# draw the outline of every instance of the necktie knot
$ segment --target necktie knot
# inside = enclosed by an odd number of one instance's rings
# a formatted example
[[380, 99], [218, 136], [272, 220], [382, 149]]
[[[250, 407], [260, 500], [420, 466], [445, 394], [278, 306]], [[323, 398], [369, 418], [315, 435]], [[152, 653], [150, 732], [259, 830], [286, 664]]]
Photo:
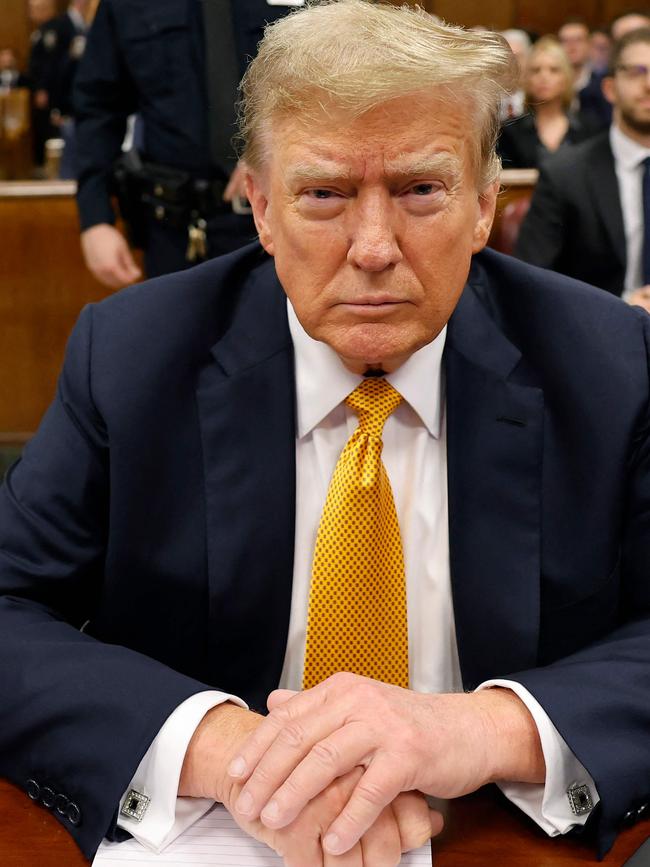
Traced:
[[384, 425], [388, 417], [402, 401], [401, 395], [385, 380], [381, 378], [366, 378], [357, 387], [345, 400], [346, 404], [358, 414], [359, 420], [359, 428], [361, 432], [381, 439]]

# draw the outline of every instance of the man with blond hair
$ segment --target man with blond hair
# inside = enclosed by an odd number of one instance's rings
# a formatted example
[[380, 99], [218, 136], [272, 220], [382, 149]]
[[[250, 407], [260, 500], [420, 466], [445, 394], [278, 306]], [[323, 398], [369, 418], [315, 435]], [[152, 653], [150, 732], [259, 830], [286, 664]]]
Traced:
[[650, 791], [650, 596], [648, 588], [648, 324], [645, 315], [602, 293], [485, 250], [500, 181], [495, 146], [500, 100], [515, 76], [513, 56], [499, 36], [442, 25], [419, 10], [342, 0], [310, 5], [268, 28], [243, 84], [242, 132], [248, 189], [261, 243], [219, 260], [127, 290], [83, 312], [71, 338], [56, 398], [23, 459], [9, 474], [0, 498], [0, 641], [3, 645], [1, 771], [60, 816], [86, 853], [128, 832], [158, 850], [218, 799], [250, 833], [296, 864], [386, 867], [441, 829], [423, 796], [456, 797], [493, 781], [550, 835], [588, 824], [605, 851], [625, 814], [640, 809]]

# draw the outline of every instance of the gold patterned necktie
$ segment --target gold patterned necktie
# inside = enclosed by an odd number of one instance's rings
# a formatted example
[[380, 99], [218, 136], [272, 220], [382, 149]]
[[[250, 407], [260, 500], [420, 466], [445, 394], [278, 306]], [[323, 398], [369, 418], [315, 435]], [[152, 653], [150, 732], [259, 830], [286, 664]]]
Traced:
[[314, 556], [309, 604], [303, 687], [310, 688], [338, 671], [347, 671], [408, 688], [408, 635], [404, 563], [399, 527], [389, 480], [381, 459], [382, 445], [381, 437], [385, 421], [401, 402], [401, 396], [386, 380], [368, 377], [346, 399], [346, 404], [359, 415], [359, 425], [344, 447], [333, 473], [319, 527]]

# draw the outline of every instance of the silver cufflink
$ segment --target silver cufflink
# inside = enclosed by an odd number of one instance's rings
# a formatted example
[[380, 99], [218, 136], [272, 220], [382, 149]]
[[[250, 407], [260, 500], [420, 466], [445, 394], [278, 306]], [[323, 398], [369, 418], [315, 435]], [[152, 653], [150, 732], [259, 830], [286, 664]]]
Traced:
[[567, 794], [571, 810], [574, 815], [580, 816], [590, 812], [593, 808], [593, 802], [589, 786], [585, 784], [574, 783], [567, 789]]
[[132, 789], [131, 789], [124, 800], [120, 813], [122, 815], [132, 819], [137, 822], [141, 821], [147, 809], [150, 802], [150, 798], [144, 794]]

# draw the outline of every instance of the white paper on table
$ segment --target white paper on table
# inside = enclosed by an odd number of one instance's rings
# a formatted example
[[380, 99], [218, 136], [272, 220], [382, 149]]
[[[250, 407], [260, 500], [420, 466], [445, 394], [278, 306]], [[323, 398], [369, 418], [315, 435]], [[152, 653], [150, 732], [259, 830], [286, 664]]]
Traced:
[[[217, 867], [283, 867], [282, 859], [264, 844], [256, 841], [239, 828], [223, 806], [217, 805], [168, 846], [163, 853], [155, 854], [133, 839], [120, 843], [102, 842], [91, 867], [145, 867], [179, 867], [196, 864]], [[422, 847], [403, 856], [401, 863], [402, 867], [432, 867], [430, 842]]]

